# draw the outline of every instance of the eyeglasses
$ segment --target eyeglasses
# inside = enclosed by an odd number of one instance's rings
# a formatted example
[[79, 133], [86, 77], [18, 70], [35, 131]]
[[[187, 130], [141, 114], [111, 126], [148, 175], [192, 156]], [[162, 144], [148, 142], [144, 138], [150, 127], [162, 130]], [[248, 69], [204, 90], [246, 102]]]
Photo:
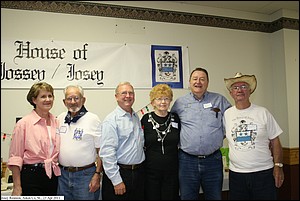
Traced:
[[243, 90], [247, 90], [249, 87], [246, 85], [242, 85], [240, 86], [233, 86], [232, 85], [231, 90], [236, 91], [240, 90], [238, 89]]
[[72, 102], [73, 99], [75, 102], [78, 102], [81, 98], [77, 96], [75, 97], [70, 97], [66, 98], [66, 101], [71, 102]]
[[160, 102], [165, 101], [166, 102], [170, 102], [170, 98], [166, 98], [168, 97], [164, 98], [155, 98], [156, 101]]
[[122, 91], [124, 92], [117, 93], [120, 94], [122, 96], [126, 96], [128, 93], [129, 96], [133, 96], [134, 94], [134, 92], [128, 91], [130, 92], [126, 91]]

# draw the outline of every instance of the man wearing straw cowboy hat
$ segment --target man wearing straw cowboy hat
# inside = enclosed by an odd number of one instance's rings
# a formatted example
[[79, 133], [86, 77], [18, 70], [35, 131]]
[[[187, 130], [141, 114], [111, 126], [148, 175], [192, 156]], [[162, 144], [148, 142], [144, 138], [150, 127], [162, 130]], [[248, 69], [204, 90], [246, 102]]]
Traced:
[[237, 72], [234, 78], [223, 79], [227, 88], [231, 96], [235, 101], [235, 105], [225, 111], [223, 120], [226, 131], [226, 138], [228, 139], [230, 164], [229, 165], [229, 200], [263, 200], [267, 199], [272, 200], [276, 199], [276, 189], [282, 186], [284, 179], [283, 167], [282, 160], [283, 160], [282, 147], [280, 142], [279, 135], [283, 132], [270, 112], [265, 108], [254, 104], [250, 102], [249, 97], [256, 90], [257, 82], [255, 75], [243, 75]]

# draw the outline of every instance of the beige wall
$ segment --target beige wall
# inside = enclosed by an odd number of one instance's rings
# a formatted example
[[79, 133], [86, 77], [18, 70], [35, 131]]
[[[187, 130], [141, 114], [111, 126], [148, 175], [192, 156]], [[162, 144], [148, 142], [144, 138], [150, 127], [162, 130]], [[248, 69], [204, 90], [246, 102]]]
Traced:
[[272, 50], [272, 63], [273, 67], [271, 73], [273, 74], [272, 87], [274, 103], [273, 108], [273, 113], [280, 125], [284, 131], [284, 135], [281, 136], [282, 143], [285, 147], [294, 148], [299, 148], [299, 79], [299, 56], [295, 54], [299, 52], [299, 32], [292, 30], [281, 30], [271, 34]]
[[[284, 132], [281, 138], [284, 147], [299, 147], [299, 90], [299, 31], [291, 30], [280, 30], [272, 34], [202, 26], [146, 21], [90, 16], [7, 9], [1, 8], [1, 40], [10, 39], [35, 40], [53, 40], [101, 42], [116, 43], [132, 43], [164, 45], [181, 45], [189, 47], [190, 70], [199, 66], [204, 67], [208, 70], [210, 78], [209, 90], [223, 94], [233, 103], [224, 85], [224, 78], [232, 77], [238, 71], [244, 74], [255, 74], [258, 81], [258, 88], [251, 98], [254, 103], [268, 108], [274, 115]], [[32, 108], [26, 100], [27, 90], [6, 90], [1, 89], [1, 132], [12, 133], [16, 117], [23, 116], [30, 112]], [[148, 6], [166, 8], [200, 13], [253, 19], [265, 21], [283, 14], [282, 12], [269, 16], [209, 8], [184, 6], [176, 4], [168, 5], [162, 2], [157, 3], [149, 2]], [[101, 120], [116, 107], [113, 90], [103, 90], [86, 90], [87, 101], [86, 106], [88, 110], [97, 114]], [[136, 89], [136, 101], [134, 108], [138, 110], [149, 103], [149, 89]], [[62, 100], [63, 96], [61, 89], [56, 89], [55, 94], [55, 102], [52, 112], [56, 115], [65, 110]], [[2, 141], [1, 155], [6, 162], [9, 140]], [[174, 99], [187, 93], [189, 89], [174, 89]], [[285, 10], [284, 14], [296, 15]]]

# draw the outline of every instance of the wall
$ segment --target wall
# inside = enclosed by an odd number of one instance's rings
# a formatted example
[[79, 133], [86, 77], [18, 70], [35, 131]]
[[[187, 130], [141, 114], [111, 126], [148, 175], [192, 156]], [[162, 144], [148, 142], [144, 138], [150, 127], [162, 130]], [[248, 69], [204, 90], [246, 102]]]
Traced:
[[[294, 69], [299, 72], [299, 46], [294, 46], [299, 43], [298, 30], [281, 30], [272, 34], [268, 33], [184, 24], [180, 24], [96, 16], [81, 15], [21, 10], [1, 8], [1, 40], [10, 39], [19, 39], [26, 40], [30, 39], [53, 40], [102, 42], [115, 43], [132, 43], [166, 45], [181, 45], [189, 47], [190, 71], [199, 66], [204, 67], [208, 70], [210, 78], [209, 90], [218, 92], [224, 95], [233, 103], [224, 85], [224, 78], [232, 77], [237, 71], [246, 74], [255, 74], [258, 81], [258, 86], [255, 93], [251, 97], [252, 101], [269, 109], [274, 115], [280, 125], [288, 134], [281, 136], [284, 147], [299, 147], [299, 127], [288, 120], [297, 119], [294, 107], [299, 108], [297, 99], [287, 98], [291, 96], [298, 97], [298, 91], [296, 81], [299, 85], [298, 73], [294, 73]], [[16, 117], [23, 116], [30, 112], [32, 108], [26, 100], [28, 90], [10, 89], [1, 89], [1, 132], [12, 133]], [[249, 18], [256, 20], [266, 21], [273, 17], [258, 14], [182, 5], [181, 4], [160, 2], [154, 3], [145, 3], [152, 8], [157, 7], [203, 13], [234, 17]], [[87, 106], [88, 110], [97, 114], [103, 120], [105, 116], [115, 108], [116, 104], [113, 90], [99, 90], [86, 90]], [[133, 108], [137, 110], [148, 104], [150, 89], [136, 89], [136, 102]], [[63, 96], [61, 89], [55, 89], [55, 102], [52, 112], [56, 115], [65, 110], [62, 100]], [[6, 140], [1, 147], [1, 154], [6, 162], [9, 142]], [[188, 92], [188, 89], [174, 89], [174, 99]], [[279, 52], [274, 52], [274, 48], [279, 48]], [[136, 6], [139, 2], [130, 2]], [[291, 57], [295, 62], [289, 61]], [[279, 90], [273, 86], [279, 87]]]
[[273, 79], [272, 83], [273, 91], [274, 106], [273, 113], [276, 118], [281, 124], [284, 134], [285, 138], [282, 138], [282, 143], [287, 147], [294, 148], [299, 146], [299, 135], [296, 133], [299, 133], [299, 113], [293, 108], [299, 108], [299, 98], [297, 90], [297, 86], [299, 86], [299, 57], [293, 53], [299, 52], [299, 32], [291, 30], [281, 30], [271, 34], [272, 48], [271, 55], [273, 66], [273, 70], [269, 73], [273, 75]]

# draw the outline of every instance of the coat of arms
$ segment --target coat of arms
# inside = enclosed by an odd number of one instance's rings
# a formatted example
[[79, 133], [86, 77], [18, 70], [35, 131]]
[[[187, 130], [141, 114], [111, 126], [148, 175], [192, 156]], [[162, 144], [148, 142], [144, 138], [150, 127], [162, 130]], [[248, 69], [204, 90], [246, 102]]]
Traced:
[[158, 56], [157, 61], [157, 68], [159, 73], [158, 74], [158, 78], [163, 81], [172, 81], [176, 80], [176, 74], [178, 66], [177, 63], [178, 59], [175, 54], [173, 54], [171, 55], [169, 51], [164, 51], [161, 55], [161, 52]]

